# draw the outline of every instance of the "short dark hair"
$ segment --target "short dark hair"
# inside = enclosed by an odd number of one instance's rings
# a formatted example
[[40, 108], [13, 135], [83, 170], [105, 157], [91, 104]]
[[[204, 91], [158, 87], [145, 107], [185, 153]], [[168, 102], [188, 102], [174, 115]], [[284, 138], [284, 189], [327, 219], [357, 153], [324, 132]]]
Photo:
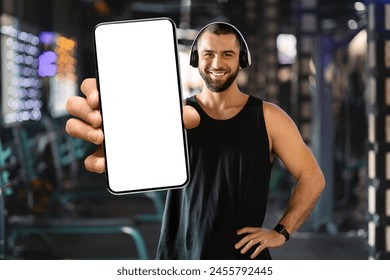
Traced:
[[204, 33], [207, 32], [217, 35], [221, 35], [234, 34], [236, 37], [238, 43], [240, 44], [241, 40], [241, 36], [237, 31], [237, 30], [230, 25], [222, 22], [217, 22], [212, 24], [211, 24], [204, 28], [198, 36], [197, 42], [199, 42], [199, 41]]
[[251, 58], [248, 46], [240, 31], [235, 27], [229, 23], [221, 22], [215, 22], [209, 24], [202, 28], [199, 32], [195, 37], [193, 43], [191, 47], [190, 56], [190, 65], [194, 67], [198, 67], [198, 62], [199, 58], [197, 49], [199, 40], [205, 32], [207, 32], [218, 35], [234, 34], [239, 43], [240, 51], [239, 59], [240, 67], [245, 68], [251, 64]]

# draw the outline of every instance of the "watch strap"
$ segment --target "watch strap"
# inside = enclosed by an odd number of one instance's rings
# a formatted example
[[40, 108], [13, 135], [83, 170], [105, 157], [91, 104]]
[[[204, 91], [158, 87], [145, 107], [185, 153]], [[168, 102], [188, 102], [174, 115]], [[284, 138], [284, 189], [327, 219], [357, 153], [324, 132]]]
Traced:
[[290, 235], [286, 228], [286, 227], [281, 224], [277, 224], [274, 229], [277, 233], [281, 234], [285, 237], [286, 241], [288, 241], [290, 237]]

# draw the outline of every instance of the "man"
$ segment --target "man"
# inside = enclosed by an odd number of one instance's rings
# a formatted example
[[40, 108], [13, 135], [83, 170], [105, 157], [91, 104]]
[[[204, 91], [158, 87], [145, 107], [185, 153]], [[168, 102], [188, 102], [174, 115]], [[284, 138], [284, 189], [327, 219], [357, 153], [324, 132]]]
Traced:
[[[245, 94], [240, 91], [237, 84], [238, 69], [250, 65], [250, 55], [246, 43], [241, 34], [234, 26], [226, 23], [212, 23], [203, 28], [195, 40], [191, 52], [191, 65], [199, 68], [199, 72], [204, 81], [204, 87], [199, 95], [187, 99], [183, 111], [183, 120], [187, 131], [192, 179], [188, 186], [181, 189], [168, 191], [166, 205], [157, 254], [157, 259], [271, 259], [268, 249], [282, 246], [295, 231], [299, 228], [309, 215], [325, 185], [324, 177], [313, 155], [303, 141], [295, 125], [285, 112], [275, 105]], [[78, 118], [69, 119], [66, 128], [69, 134], [100, 145], [104, 138], [101, 128], [101, 117], [98, 110], [99, 102], [95, 79], [86, 79], [80, 87], [87, 98], [75, 97], [67, 102], [67, 111]], [[266, 207], [270, 174], [274, 155], [279, 157], [297, 182], [291, 197], [289, 206], [274, 230], [262, 228]], [[100, 147], [95, 153], [86, 158], [85, 165], [88, 170], [98, 172], [105, 172], [104, 157]]]

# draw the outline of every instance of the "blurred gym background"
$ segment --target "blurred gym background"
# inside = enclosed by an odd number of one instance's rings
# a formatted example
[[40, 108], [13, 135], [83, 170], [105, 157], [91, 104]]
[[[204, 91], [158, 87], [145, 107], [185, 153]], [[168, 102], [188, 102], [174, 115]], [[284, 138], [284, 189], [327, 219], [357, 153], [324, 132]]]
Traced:
[[[194, 36], [201, 27], [212, 21], [227, 21], [238, 27], [246, 38], [252, 55], [252, 66], [240, 72], [240, 86], [244, 92], [278, 104], [295, 120], [306, 142], [314, 152], [326, 176], [327, 187], [310, 218], [285, 246], [271, 251], [274, 259], [390, 259], [390, 109], [390, 1], [322, 0], [123, 0], [0, 0], [0, 7], [0, 74], [0, 259], [154, 259], [160, 228], [165, 191], [115, 197], [106, 191], [104, 174], [92, 174], [84, 170], [83, 160], [94, 148], [91, 144], [69, 137], [64, 130], [65, 121], [69, 118], [64, 108], [69, 96], [80, 95], [79, 85], [84, 78], [96, 76], [92, 32], [95, 25], [105, 21], [160, 17], [170, 17], [176, 22], [184, 93], [184, 98], [199, 92], [199, 77], [197, 71], [188, 65], [188, 53]], [[286, 208], [294, 182], [279, 161], [275, 159], [265, 226], [273, 227]]]

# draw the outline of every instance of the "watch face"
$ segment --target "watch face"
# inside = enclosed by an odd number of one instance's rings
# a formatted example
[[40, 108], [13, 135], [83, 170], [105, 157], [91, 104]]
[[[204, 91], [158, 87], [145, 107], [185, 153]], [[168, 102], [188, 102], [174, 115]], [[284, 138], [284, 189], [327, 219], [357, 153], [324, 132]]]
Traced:
[[284, 226], [280, 224], [276, 225], [278, 226], [275, 226], [274, 230], [280, 234], [281, 234], [286, 238], [286, 242], [289, 239], [290, 235], [286, 229], [285, 226]]
[[274, 228], [275, 230], [276, 231], [280, 233], [284, 230], [285, 230], [285, 227], [283, 225], [279, 224]]

